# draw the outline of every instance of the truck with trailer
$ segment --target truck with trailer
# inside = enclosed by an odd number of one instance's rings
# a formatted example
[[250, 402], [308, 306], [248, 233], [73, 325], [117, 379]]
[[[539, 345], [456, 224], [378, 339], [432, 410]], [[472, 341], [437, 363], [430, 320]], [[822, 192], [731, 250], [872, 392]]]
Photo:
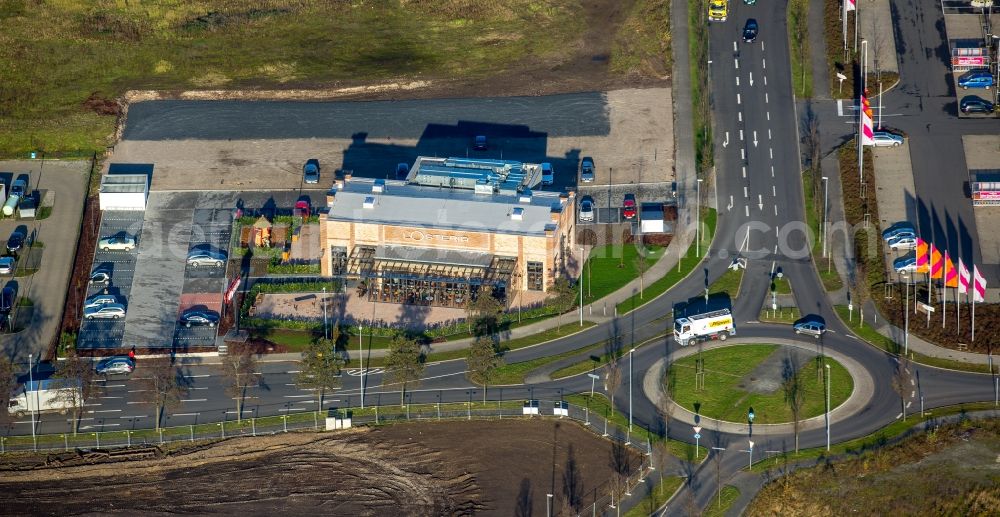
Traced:
[[21, 417], [30, 412], [58, 412], [64, 414], [75, 407], [84, 403], [80, 384], [66, 379], [45, 379], [26, 382], [17, 388], [10, 398], [8, 410], [9, 414]]
[[717, 339], [723, 341], [736, 333], [733, 317], [729, 308], [676, 317], [674, 324], [674, 339], [682, 346], [686, 346], [700, 342]]

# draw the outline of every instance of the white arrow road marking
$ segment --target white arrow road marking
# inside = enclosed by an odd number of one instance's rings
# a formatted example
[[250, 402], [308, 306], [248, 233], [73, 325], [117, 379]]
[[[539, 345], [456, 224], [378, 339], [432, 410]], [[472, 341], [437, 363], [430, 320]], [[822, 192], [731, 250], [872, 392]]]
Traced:
[[759, 193], [758, 198], [759, 203], [758, 201], [759, 210], [762, 211], [763, 205], [762, 201], [762, 197]]
[[749, 72], [749, 84], [752, 88], [754, 82], [752, 72]]
[[731, 211], [731, 210], [734, 205], [733, 195], [729, 195], [730, 199], [729, 204], [727, 208], [727, 211]]
[[755, 129], [753, 132], [753, 138], [754, 136], [753, 142], [755, 147], [759, 146], [758, 145], [758, 142], [757, 133]]
[[727, 130], [725, 133], [725, 139], [723, 143], [723, 146], [726, 147], [728, 146], [729, 140], [729, 133]]

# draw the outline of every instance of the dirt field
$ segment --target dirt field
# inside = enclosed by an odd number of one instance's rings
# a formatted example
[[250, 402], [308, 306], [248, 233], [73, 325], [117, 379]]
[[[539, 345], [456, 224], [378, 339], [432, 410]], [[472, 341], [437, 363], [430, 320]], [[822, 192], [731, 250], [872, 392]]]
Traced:
[[785, 478], [780, 478], [766, 486], [746, 510], [747, 516], [889, 515], [997, 515], [1000, 508], [1000, 423], [992, 420], [961, 425], [942, 426], [939, 430], [914, 437], [896, 446], [871, 452], [859, 458], [843, 462], [837, 462], [799, 471]]
[[[8, 515], [102, 513], [206, 513], [251, 515], [304, 514], [317, 511], [329, 515], [510, 515], [525, 509], [524, 515], [545, 515], [546, 493], [555, 493], [554, 508], [564, 506], [564, 479], [573, 479], [584, 504], [591, 500], [595, 489], [606, 491], [613, 472], [612, 445], [572, 422], [510, 420], [499, 422], [476, 421], [397, 425], [332, 434], [289, 434], [262, 438], [229, 440], [208, 448], [177, 453], [162, 459], [66, 467], [27, 469], [25, 465], [9, 465], [0, 474], [0, 505]], [[632, 470], [639, 465], [639, 457], [629, 454]]]

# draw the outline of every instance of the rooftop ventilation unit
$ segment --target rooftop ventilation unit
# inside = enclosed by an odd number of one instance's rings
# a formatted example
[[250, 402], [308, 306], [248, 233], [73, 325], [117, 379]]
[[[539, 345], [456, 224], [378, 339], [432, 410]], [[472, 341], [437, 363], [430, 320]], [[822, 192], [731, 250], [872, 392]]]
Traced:
[[383, 193], [385, 190], [385, 186], [386, 184], [384, 179], [376, 179], [372, 186], [372, 193]]
[[477, 194], [493, 194], [494, 190], [492, 184], [485, 180], [480, 180], [476, 182], [474, 192]]
[[524, 203], [530, 203], [532, 199], [532, 192], [528, 189], [524, 189], [519, 196], [519, 202]]
[[511, 213], [511, 219], [515, 221], [523, 221], [523, 215], [524, 209], [520, 207], [514, 207]]
[[363, 203], [363, 208], [366, 209], [373, 209], [375, 206], [375, 197], [373, 196], [366, 196]]

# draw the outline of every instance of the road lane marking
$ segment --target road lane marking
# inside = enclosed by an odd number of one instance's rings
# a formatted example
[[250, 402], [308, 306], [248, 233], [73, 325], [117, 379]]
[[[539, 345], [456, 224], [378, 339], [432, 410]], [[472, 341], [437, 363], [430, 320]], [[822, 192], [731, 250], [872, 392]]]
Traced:
[[739, 68], [739, 60], [738, 58], [734, 58], [735, 68], [736, 69], [738, 70]]
[[778, 208], [776, 204], [774, 207], [774, 213], [776, 217], [778, 214]]
[[147, 404], [147, 402], [145, 401], [130, 401], [126, 403], [129, 405], [140, 404]]
[[144, 392], [149, 391], [144, 389], [140, 389], [138, 390], [128, 390], [128, 393], [133, 393]]
[[738, 112], [738, 121], [741, 122], [742, 122], [742, 111]]
[[121, 425], [122, 424], [116, 423], [106, 423], [101, 425], [93, 426], [84, 426], [80, 427], [80, 430], [93, 429], [97, 428], [98, 427], [104, 428], [105, 427], [117, 427]]
[[297, 374], [302, 372], [299, 370], [289, 370], [291, 371], [287, 371], [284, 373], [291, 374]]
[[88, 414], [106, 413], [115, 412], [122, 412], [122, 410], [120, 409], [113, 409], [111, 410], [95, 410], [87, 411]]
[[204, 398], [200, 399], [185, 399], [179, 400], [182, 402], [203, 402], [208, 400]]
[[102, 404], [100, 403], [88, 403], [83, 405], [86, 407], [97, 406], [102, 406]]
[[775, 170], [773, 165], [772, 164], [770, 168], [771, 172], [772, 178], [775, 177]]
[[191, 387], [190, 390], [205, 390], [210, 389], [207, 387]]
[[294, 403], [299, 404], [311, 404], [316, 403], [316, 400], [300, 400], [302, 401], [297, 401]]
[[773, 148], [769, 148], [769, 156], [773, 161]]
[[733, 51], [736, 52], [738, 51], [738, 48], [737, 43], [734, 39], [733, 44]]
[[769, 121], [770, 119], [770, 114], [768, 110], [766, 113], [767, 120]]
[[121, 396], [103, 396], [98, 398], [102, 399], [122, 399], [125, 397]]
[[739, 132], [740, 136], [740, 140], [743, 141], [744, 141], [744, 133], [742, 129], [740, 129]]
[[775, 196], [776, 196], [776, 189], [775, 185], [772, 185], [772, 195]]
[[765, 92], [765, 103], [769, 103], [769, 96], [767, 92]]
[[737, 104], [741, 104], [741, 96], [738, 92], [737, 97]]
[[767, 86], [767, 77], [765, 74], [763, 77], [764, 85]]
[[745, 216], [748, 217], [749, 217], [749, 206], [747, 205], [745, 205]]
[[114, 385], [108, 385], [104, 386], [107, 388], [111, 388], [124, 387], [127, 385], [123, 384], [118, 384]]
[[765, 48], [765, 44], [763, 40], [761, 42], [761, 50], [763, 51]]
[[198, 374], [196, 375], [184, 375], [181, 377], [188, 378], [206, 378], [211, 376], [208, 374]]
[[120, 416], [119, 419], [133, 419], [148, 418], [148, 415], [137, 415], [133, 416]]
[[772, 132], [770, 128], [768, 130], [768, 139], [771, 140], [772, 138]]
[[313, 395], [306, 394], [304, 395], [285, 395], [282, 397], [287, 398], [299, 398], [312, 397]]
[[199, 413], [177, 413], [170, 415], [171, 416], [197, 416], [201, 414]]
[[745, 160], [745, 149], [742, 149], [741, 147], [741, 159]]
[[742, 177], [745, 178], [746, 178], [746, 166], [742, 166]]
[[766, 69], [766, 59], [764, 58], [762, 58], [762, 68], [765, 69]]
[[737, 76], [735, 77], [736, 81], [736, 86], [738, 87], [740, 85], [739, 76]]
[[281, 412], [303, 411], [304, 411], [308, 408], [296, 408], [292, 407], [294, 408], [279, 408], [278, 411]]

